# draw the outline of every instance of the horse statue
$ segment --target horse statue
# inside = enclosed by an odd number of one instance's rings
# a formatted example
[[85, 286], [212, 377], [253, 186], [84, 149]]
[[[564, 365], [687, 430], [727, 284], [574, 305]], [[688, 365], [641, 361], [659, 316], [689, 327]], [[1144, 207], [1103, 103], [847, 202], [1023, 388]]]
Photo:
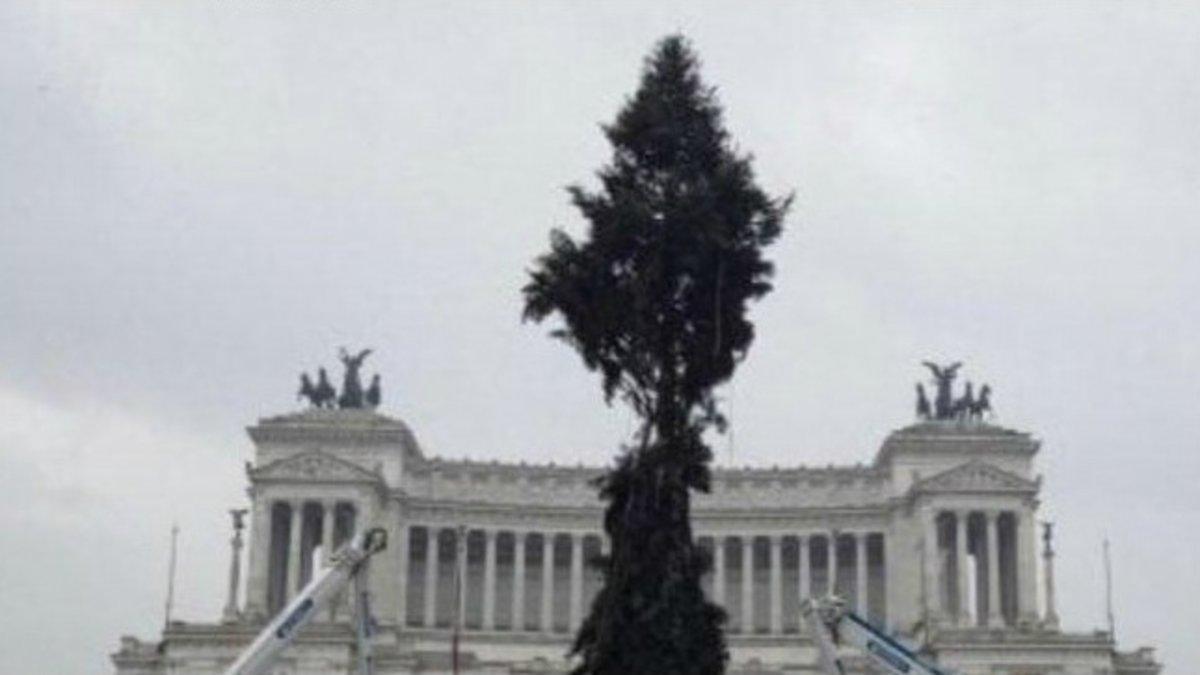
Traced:
[[373, 374], [371, 382], [364, 395], [365, 403], [372, 409], [377, 408], [381, 402], [381, 384], [379, 374]]
[[916, 407], [916, 414], [918, 419], [925, 421], [929, 421], [932, 417], [932, 413], [930, 403], [923, 385], [919, 381], [916, 385], [917, 400]]
[[966, 381], [964, 394], [953, 403], [953, 418], [961, 422], [970, 419], [970, 411], [976, 406], [972, 382]]
[[316, 395], [315, 406], [322, 408], [333, 408], [337, 393], [333, 386], [329, 382], [327, 373], [325, 367], [320, 367], [318, 371], [318, 381], [316, 387]]
[[317, 391], [308, 374], [305, 372], [300, 374], [300, 388], [297, 394], [297, 399], [307, 399], [312, 407], [319, 407], [317, 400]]
[[991, 390], [989, 385], [985, 384], [981, 387], [978, 399], [973, 402], [968, 411], [969, 418], [973, 421], [979, 422], [983, 421], [985, 414], [990, 417], [993, 411], [990, 401]]
[[297, 396], [302, 399], [307, 399], [312, 408], [330, 408], [337, 394], [329, 383], [325, 369], [319, 368], [318, 382], [314, 385], [307, 372], [300, 375], [300, 387]]
[[338, 401], [338, 407], [343, 409], [364, 408], [363, 391], [359, 375], [359, 371], [364, 360], [373, 350], [364, 348], [359, 354], [351, 356], [344, 347], [339, 350], [339, 357], [345, 368], [342, 391]]

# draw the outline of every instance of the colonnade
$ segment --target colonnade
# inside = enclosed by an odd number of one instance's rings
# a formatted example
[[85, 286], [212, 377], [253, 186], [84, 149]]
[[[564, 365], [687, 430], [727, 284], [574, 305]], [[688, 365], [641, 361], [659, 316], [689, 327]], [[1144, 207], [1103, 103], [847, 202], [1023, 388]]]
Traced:
[[[561, 532], [531, 532], [493, 529], [408, 526], [400, 536], [407, 545], [401, 559], [402, 590], [401, 611], [408, 625], [432, 628], [448, 627], [458, 620], [465, 629], [551, 632], [573, 632], [581, 623], [587, 606], [599, 586], [599, 570], [589, 569], [585, 561], [606, 550], [607, 540], [598, 533], [581, 531]], [[507, 569], [501, 574], [501, 561]]]
[[270, 543], [267, 586], [267, 609], [272, 614], [282, 608], [313, 576], [313, 552], [320, 546], [322, 565], [328, 564], [331, 553], [353, 533], [358, 510], [351, 501], [298, 499], [294, 500], [274, 500], [270, 502]]
[[835, 594], [848, 600], [859, 615], [887, 623], [886, 582], [886, 536], [878, 531], [834, 531], [791, 534], [774, 533], [735, 535], [706, 535], [700, 537], [701, 544], [712, 552], [712, 571], [704, 583], [712, 600], [726, 609], [730, 616], [730, 629], [736, 633], [777, 635], [801, 631], [798, 602], [803, 598]]
[[1016, 624], [1021, 617], [1036, 617], [1036, 553], [1034, 549], [1032, 512], [1025, 510], [1013, 511], [968, 509], [952, 510], [927, 510], [924, 516], [925, 540], [924, 568], [927, 608], [934, 618], [966, 627], [997, 627]]
[[[570, 633], [579, 626], [600, 584], [599, 571], [586, 566], [587, 560], [607, 548], [607, 538], [593, 531], [550, 532], [412, 525], [402, 529], [401, 576], [402, 580], [401, 615], [409, 627], [450, 628], [457, 620], [465, 630]], [[798, 598], [835, 592], [849, 599], [862, 615], [886, 621], [884, 554], [884, 534], [864, 531], [749, 535], [699, 535], [699, 544], [710, 552], [714, 567], [702, 582], [711, 600], [726, 607], [734, 620], [730, 629], [745, 634], [781, 634], [799, 632]]]

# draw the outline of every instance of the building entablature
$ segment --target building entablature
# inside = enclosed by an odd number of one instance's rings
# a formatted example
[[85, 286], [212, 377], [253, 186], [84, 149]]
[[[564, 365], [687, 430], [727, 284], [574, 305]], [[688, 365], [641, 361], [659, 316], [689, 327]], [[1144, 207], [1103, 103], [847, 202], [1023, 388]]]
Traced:
[[[593, 498], [593, 505], [499, 504], [486, 501], [452, 501], [402, 498], [404, 521], [408, 524], [427, 524], [448, 527], [464, 524], [476, 529], [526, 530], [533, 531], [555, 527], [565, 530], [595, 531], [602, 520], [604, 505]], [[888, 529], [892, 511], [885, 506], [868, 506], [835, 508], [729, 508], [725, 509], [693, 508], [696, 534], [700, 536], [715, 534], [734, 535], [751, 533], [757, 536], [780, 536], [810, 533], [821, 534], [834, 530], [846, 533], [857, 531], [876, 532]]]
[[331, 410], [312, 408], [299, 412], [263, 418], [254, 425], [247, 427], [247, 433], [257, 445], [322, 442], [334, 445], [349, 443], [356, 445], [398, 446], [407, 451], [420, 452], [410, 429], [400, 420], [369, 410]]
[[[406, 469], [403, 489], [406, 494], [427, 499], [455, 498], [465, 494], [497, 504], [545, 505], [587, 505], [596, 503], [595, 481], [605, 471], [597, 467], [460, 462], [432, 459]], [[888, 496], [887, 475], [869, 467], [741, 469], [719, 469], [714, 472], [711, 493], [695, 495], [697, 508], [805, 508], [819, 506], [856, 506], [866, 504], [885, 505]]]
[[457, 503], [410, 501], [405, 504], [403, 520], [405, 525], [426, 525], [452, 528], [462, 525], [476, 530], [539, 531], [554, 529], [563, 531], [596, 532], [599, 527], [600, 510], [581, 508], [549, 508], [535, 509], [514, 505], [502, 506], [480, 503]]

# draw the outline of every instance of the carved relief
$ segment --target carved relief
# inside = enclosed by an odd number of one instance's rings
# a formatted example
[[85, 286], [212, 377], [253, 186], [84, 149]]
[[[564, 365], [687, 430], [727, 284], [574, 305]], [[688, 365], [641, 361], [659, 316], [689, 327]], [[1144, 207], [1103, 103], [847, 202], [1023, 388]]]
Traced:
[[381, 480], [380, 476], [351, 463], [320, 451], [311, 451], [279, 460], [250, 472], [253, 479], [260, 480], [358, 482], [377, 482]]
[[914, 492], [1005, 492], [1032, 493], [1037, 491], [1037, 484], [984, 462], [974, 461], [933, 476], [918, 483], [913, 488]]

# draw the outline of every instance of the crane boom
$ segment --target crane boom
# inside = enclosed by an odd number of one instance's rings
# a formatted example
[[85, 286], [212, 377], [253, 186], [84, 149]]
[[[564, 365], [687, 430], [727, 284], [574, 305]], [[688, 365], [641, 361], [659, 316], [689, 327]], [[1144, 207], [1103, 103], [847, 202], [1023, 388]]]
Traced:
[[837, 647], [843, 645], [851, 646], [860, 650], [887, 673], [894, 675], [948, 675], [948, 673], [922, 661], [916, 654], [848, 609], [841, 599], [831, 597], [817, 600], [808, 598], [801, 604], [801, 612], [807, 623], [817, 645], [821, 667], [827, 675], [844, 675], [847, 671], [837, 652]]
[[282, 650], [292, 643], [300, 630], [322, 609], [330, 605], [340, 593], [353, 581], [355, 588], [356, 628], [359, 650], [359, 675], [369, 675], [370, 665], [369, 619], [365, 595], [365, 575], [369, 558], [386, 547], [386, 530], [375, 528], [356, 536], [332, 557], [332, 564], [313, 578], [279, 614], [261, 631], [253, 642], [226, 671], [224, 675], [263, 675], [275, 662]]

